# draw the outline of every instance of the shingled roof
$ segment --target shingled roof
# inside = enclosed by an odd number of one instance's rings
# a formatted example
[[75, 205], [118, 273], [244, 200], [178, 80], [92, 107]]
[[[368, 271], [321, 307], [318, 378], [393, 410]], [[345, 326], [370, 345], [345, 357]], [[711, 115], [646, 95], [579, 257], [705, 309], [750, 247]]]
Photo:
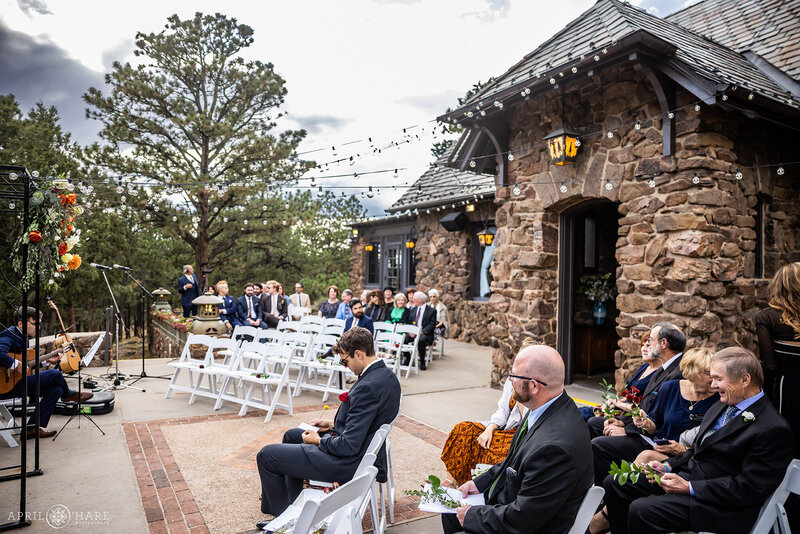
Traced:
[[[625, 48], [642, 42], [642, 35], [649, 35], [648, 47], [660, 47], [659, 52], [687, 67], [698, 76], [712, 83], [726, 87], [735, 85], [785, 105], [790, 102], [796, 107], [799, 103], [791, 94], [763, 73], [741, 54], [671, 20], [659, 18], [627, 3], [616, 0], [599, 0], [596, 4], [490, 84], [461, 108], [442, 116], [440, 120], [464, 120], [480, 108], [490, 114], [497, 111], [491, 104], [495, 99], [511, 101], [527, 88], [547, 87], [574, 73], [583, 74], [609, 57], [620, 54]], [[758, 0], [749, 0], [754, 5]], [[724, 0], [713, 0], [720, 4]]]
[[706, 0], [669, 15], [666, 19], [698, 33], [739, 53], [753, 51], [796, 80], [800, 80], [800, 0]]
[[494, 175], [488, 174], [481, 174], [453, 169], [445, 166], [455, 146], [455, 143], [415, 182], [414, 186], [408, 189], [386, 212], [393, 213], [406, 210], [417, 209], [444, 205], [482, 196], [494, 195], [495, 191]]

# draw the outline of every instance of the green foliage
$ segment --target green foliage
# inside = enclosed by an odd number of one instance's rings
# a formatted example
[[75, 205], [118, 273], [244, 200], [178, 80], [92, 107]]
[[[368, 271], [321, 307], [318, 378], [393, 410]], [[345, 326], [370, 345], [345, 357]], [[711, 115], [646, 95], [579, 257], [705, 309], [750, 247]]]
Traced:
[[661, 485], [661, 475], [648, 464], [641, 466], [634, 463], [623, 460], [618, 466], [616, 462], [611, 462], [609, 474], [621, 485], [625, 485], [629, 480], [634, 484], [638, 482], [639, 478], [642, 474], [648, 475], [651, 481]]
[[585, 275], [580, 278], [580, 287], [579, 291], [586, 295], [589, 300], [603, 302], [613, 298], [617, 295], [617, 290], [612, 278], [612, 273], [604, 273], [606, 274], [589, 275]]
[[447, 488], [441, 486], [441, 482], [439, 478], [431, 474], [427, 479], [431, 486], [429, 490], [425, 490], [423, 485], [423, 490], [406, 490], [404, 494], [417, 496], [421, 497], [421, 500], [425, 502], [437, 502], [449, 508], [454, 509], [460, 507], [461, 503], [452, 499], [447, 492]]

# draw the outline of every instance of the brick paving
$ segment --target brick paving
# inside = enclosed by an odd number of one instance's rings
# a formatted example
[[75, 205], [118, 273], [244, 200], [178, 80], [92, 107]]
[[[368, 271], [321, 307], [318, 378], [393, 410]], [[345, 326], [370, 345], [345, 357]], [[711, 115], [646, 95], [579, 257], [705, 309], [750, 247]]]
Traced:
[[[235, 419], [239, 415], [232, 414], [215, 414], [141, 422], [125, 423], [123, 427], [141, 498], [150, 534], [208, 534], [209, 530], [190, 489], [184, 479], [161, 430], [161, 426], [169, 426]], [[255, 456], [264, 445], [279, 442], [287, 428], [277, 428], [250, 442], [222, 459], [222, 463], [235, 468], [255, 470]], [[441, 431], [400, 413], [395, 426], [439, 448], [443, 447], [447, 435]], [[398, 494], [395, 503], [395, 524], [432, 515], [418, 510], [415, 498]], [[324, 404], [294, 408], [295, 413], [322, 411]], [[259, 410], [247, 412], [246, 417], [265, 417], [266, 413]], [[364, 520], [365, 531], [371, 529], [371, 519], [368, 513]], [[284, 411], [276, 410], [276, 414], [289, 414]], [[329, 404], [332, 411], [337, 407]]]

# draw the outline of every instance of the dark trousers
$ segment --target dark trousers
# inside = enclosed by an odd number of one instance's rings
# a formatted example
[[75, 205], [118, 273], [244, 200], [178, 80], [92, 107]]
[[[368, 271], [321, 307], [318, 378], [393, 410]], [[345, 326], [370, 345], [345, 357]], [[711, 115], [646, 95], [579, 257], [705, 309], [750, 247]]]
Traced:
[[589, 418], [587, 422], [587, 427], [589, 431], [590, 435], [590, 439], [597, 438], [595, 437], [603, 436], [603, 431], [606, 417], [600, 416], [594, 416]]
[[263, 328], [267, 329], [270, 328], [276, 328], [282, 318], [276, 316], [269, 314], [263, 316], [261, 324]]
[[195, 305], [182, 305], [184, 318], [188, 318], [192, 316], [196, 316], [197, 314], [197, 306]]
[[621, 460], [625, 460], [632, 462], [641, 451], [651, 448], [640, 436], [602, 436], [594, 438], [591, 442], [593, 454], [595, 477], [595, 485], [602, 485], [609, 472], [611, 462], [616, 462], [618, 465]]
[[[418, 353], [420, 369], [425, 370], [426, 368], [426, 359], [428, 346], [432, 343], [434, 337], [420, 332], [417, 348], [418, 348]], [[411, 344], [415, 340], [408, 334], [406, 334], [404, 340], [404, 344]], [[406, 355], [401, 363], [404, 365], [409, 365], [410, 355]]]
[[442, 525], [444, 534], [455, 534], [459, 532], [463, 532], [464, 530], [463, 526], [459, 522], [456, 514], [452, 513], [446, 514], [441, 514]]
[[[41, 397], [40, 408], [40, 426], [44, 428], [48, 426], [50, 418], [60, 398], [67, 395], [71, 390], [67, 385], [61, 371], [57, 369], [40, 371], [40, 393]], [[19, 381], [12, 390], [2, 396], [2, 398], [16, 398], [22, 396], [23, 386], [22, 381]], [[35, 376], [32, 375], [27, 378], [27, 388], [29, 398], [34, 398]], [[28, 419], [28, 426], [33, 428], [36, 424], [36, 415], [35, 413]]]

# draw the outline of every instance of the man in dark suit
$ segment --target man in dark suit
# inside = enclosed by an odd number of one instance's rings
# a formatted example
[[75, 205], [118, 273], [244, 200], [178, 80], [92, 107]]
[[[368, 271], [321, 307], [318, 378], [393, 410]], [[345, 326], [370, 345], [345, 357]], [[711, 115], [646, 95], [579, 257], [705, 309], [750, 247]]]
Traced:
[[565, 371], [562, 357], [552, 348], [541, 344], [523, 347], [512, 366], [513, 398], [528, 409], [514, 437], [507, 458], [482, 475], [460, 486], [463, 495], [484, 493], [486, 506], [461, 506], [455, 514], [442, 514], [442, 522], [445, 534], [461, 531], [484, 534], [517, 534], [539, 532], [567, 532], [574, 522], [579, 507], [592, 482], [592, 466], [588, 431], [576, 406], [564, 390]]
[[[420, 370], [426, 370], [426, 358], [428, 346], [431, 344], [434, 338], [434, 331], [437, 320], [437, 313], [435, 309], [427, 305], [427, 297], [421, 290], [414, 293], [413, 300], [414, 306], [410, 308], [409, 313], [413, 325], [420, 326], [420, 332], [417, 346], [420, 365]], [[412, 334], [406, 334], [404, 343], [412, 343], [415, 336]], [[408, 365], [411, 356], [406, 353], [404, 357], [403, 365]]]
[[[631, 461], [642, 451], [649, 447], [641, 437], [641, 430], [635, 424], [632, 417], [626, 415], [612, 419], [600, 417], [590, 419], [588, 424], [592, 438], [592, 447], [594, 458], [595, 484], [601, 485], [608, 474], [611, 462], [618, 462], [623, 459]], [[680, 364], [686, 343], [685, 335], [672, 323], [659, 323], [652, 328], [648, 342], [650, 354], [662, 362], [661, 367], [655, 371], [643, 393], [643, 398], [639, 405], [642, 410], [649, 414], [660, 389], [665, 382], [682, 378]], [[599, 426], [603, 434], [595, 438]], [[603, 423], [602, 427], [596, 423], [598, 419]]]
[[233, 297], [229, 295], [229, 288], [226, 280], [221, 280], [216, 285], [217, 296], [224, 301], [219, 305], [220, 320], [225, 324], [228, 331], [232, 331], [237, 326], [241, 324], [237, 316], [236, 301]]
[[348, 318], [345, 322], [344, 330], [346, 331], [356, 327], [361, 327], [367, 329], [370, 333], [374, 335], [374, 328], [372, 319], [364, 313], [363, 305], [360, 300], [353, 299], [348, 303], [352, 313], [352, 317]]
[[262, 318], [262, 311], [260, 307], [258, 299], [253, 294], [254, 284], [248, 282], [244, 287], [244, 295], [238, 298], [236, 302], [237, 312], [237, 316], [241, 324], [245, 326], [252, 326], [258, 328], [265, 328]]
[[199, 283], [196, 277], [193, 273], [193, 267], [190, 265], [185, 265], [183, 269], [183, 276], [180, 277], [177, 284], [178, 291], [181, 295], [181, 302], [184, 317], [186, 318], [197, 315], [197, 306], [191, 302], [199, 296]]
[[[355, 327], [343, 333], [333, 350], [340, 355], [342, 363], [360, 378], [345, 395], [333, 421], [315, 419], [310, 423], [319, 428], [319, 433], [298, 428], [287, 431], [284, 435], [282, 444], [267, 445], [257, 454], [257, 464], [262, 486], [261, 512], [278, 516], [301, 493], [304, 478], [344, 483], [351, 480], [375, 432], [384, 424], [391, 423], [399, 412], [401, 389], [397, 377], [375, 355], [372, 335], [365, 328]], [[383, 449], [375, 463], [379, 470], [378, 480], [385, 480], [385, 453]], [[263, 528], [264, 523], [259, 523], [257, 528]]]
[[260, 300], [265, 328], [276, 328], [281, 320], [286, 320], [288, 316], [288, 307], [285, 300], [278, 293], [279, 282], [271, 280], [266, 283], [266, 291], [262, 293]]
[[661, 485], [651, 484], [643, 477], [636, 483], [622, 486], [609, 475], [603, 483], [612, 533], [706, 531], [732, 533], [749, 532], [764, 502], [781, 482], [794, 451], [794, 438], [786, 421], [779, 415], [762, 391], [763, 371], [757, 358], [749, 351], [740, 347], [731, 347], [718, 351], [711, 359], [712, 388], [719, 393], [721, 402], [706, 413], [691, 450], [663, 462], [650, 462], [650, 466], [661, 473]]

